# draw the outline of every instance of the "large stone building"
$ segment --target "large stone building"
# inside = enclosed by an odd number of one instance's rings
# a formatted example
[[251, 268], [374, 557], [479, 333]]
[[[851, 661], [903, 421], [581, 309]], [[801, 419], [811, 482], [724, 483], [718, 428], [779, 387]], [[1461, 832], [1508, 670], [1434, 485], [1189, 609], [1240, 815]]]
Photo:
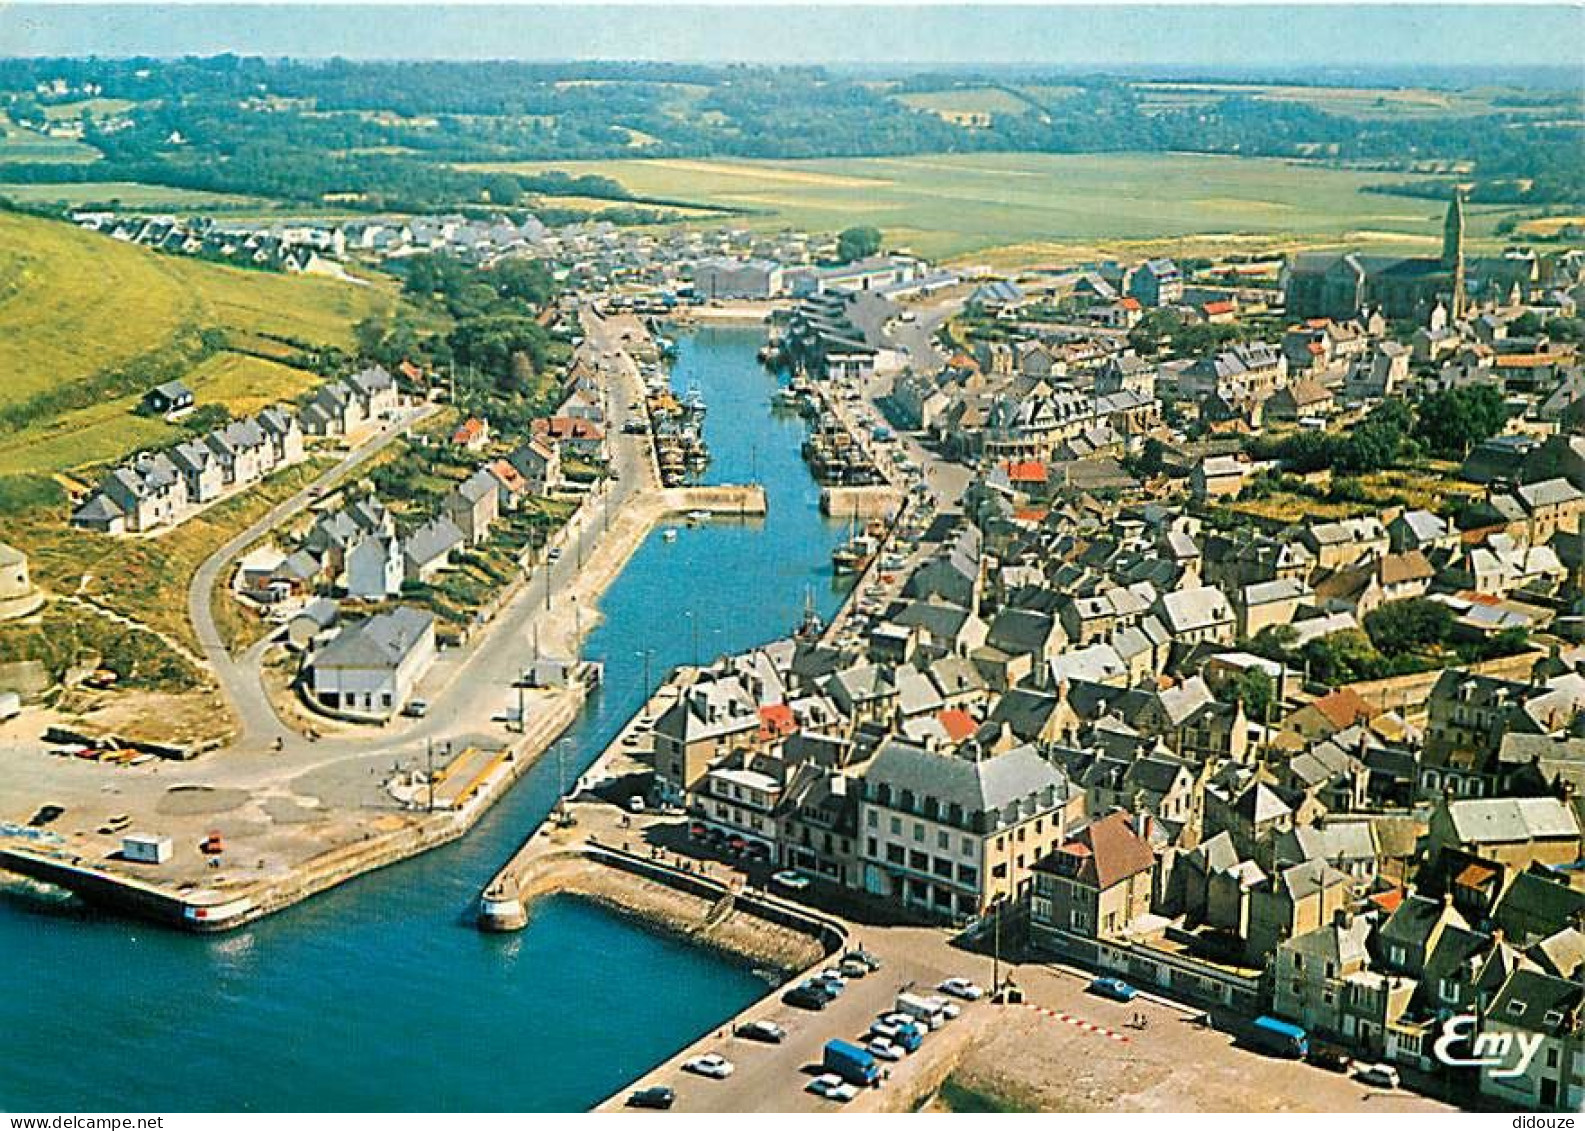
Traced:
[[1368, 309], [1378, 309], [1387, 317], [1424, 323], [1439, 302], [1454, 320], [1464, 315], [1471, 295], [1505, 300], [1512, 287], [1523, 287], [1535, 278], [1536, 262], [1532, 256], [1479, 257], [1469, 261], [1465, 253], [1465, 224], [1462, 195], [1456, 192], [1448, 208], [1440, 257], [1411, 257], [1344, 252], [1299, 253], [1290, 260], [1283, 275], [1287, 314], [1299, 317], [1352, 318]]

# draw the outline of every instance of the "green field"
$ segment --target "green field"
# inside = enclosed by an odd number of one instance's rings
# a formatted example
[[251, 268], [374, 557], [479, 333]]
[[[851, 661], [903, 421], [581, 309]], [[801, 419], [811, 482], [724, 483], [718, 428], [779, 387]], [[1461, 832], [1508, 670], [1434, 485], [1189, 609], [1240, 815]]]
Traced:
[[[250, 347], [267, 334], [317, 344], [349, 346], [353, 324], [370, 313], [390, 309], [398, 299], [390, 289], [244, 270], [154, 253], [58, 222], [0, 212], [0, 384], [0, 410], [56, 399], [22, 426], [0, 429], [0, 473], [61, 471], [109, 460], [172, 435], [168, 426], [129, 413], [142, 389], [130, 387], [123, 375], [191, 354], [199, 331], [221, 331], [227, 341]], [[211, 401], [249, 412], [270, 400], [298, 393], [315, 378], [284, 365], [222, 352], [181, 371]]]
[[1021, 115], [1032, 111], [1029, 103], [1007, 91], [996, 87], [965, 87], [941, 91], [894, 95], [897, 100], [912, 107], [929, 111], [947, 121], [965, 124], [967, 119], [985, 115]]
[[90, 98], [75, 101], [51, 104], [43, 107], [44, 117], [52, 121], [58, 121], [82, 118], [85, 114], [92, 119], [112, 117], [124, 114], [138, 104], [134, 101], [116, 98]]
[[[1175, 154], [1078, 155], [978, 154], [791, 161], [638, 160], [518, 164], [502, 167], [529, 172], [553, 169], [612, 176], [635, 194], [750, 210], [749, 223], [764, 230], [787, 225], [822, 232], [864, 223], [882, 228], [891, 244], [936, 257], [959, 257], [1012, 246], [1028, 257], [1112, 249], [1128, 252], [1146, 243], [1189, 243], [1214, 235], [1223, 246], [1239, 235], [1272, 247], [1350, 242], [1405, 250], [1435, 245], [1445, 210], [1440, 202], [1360, 192], [1366, 185], [1406, 179], [1403, 173], [1368, 173], [1274, 160]], [[1472, 237], [1486, 239], [1506, 209], [1471, 209]]]
[[85, 163], [100, 160], [101, 154], [91, 146], [75, 140], [49, 138], [35, 132], [17, 126], [0, 112], [0, 164], [11, 162], [52, 162]]
[[1512, 112], [1545, 117], [1578, 112], [1578, 106], [1562, 93], [1552, 105], [1515, 107], [1502, 105], [1503, 96], [1518, 94], [1530, 96], [1532, 92], [1498, 89], [1438, 90], [1422, 88], [1369, 88], [1220, 83], [1166, 82], [1141, 82], [1132, 85], [1148, 111], [1208, 104], [1230, 96], [1245, 96], [1261, 101], [1300, 103], [1339, 116], [1362, 118], [1438, 117]]
[[69, 183], [4, 183], [0, 172], [0, 195], [21, 204], [38, 205], [60, 205], [70, 208], [91, 204], [119, 203], [119, 210], [179, 210], [183, 212], [266, 208], [269, 202], [262, 198], [121, 181]]

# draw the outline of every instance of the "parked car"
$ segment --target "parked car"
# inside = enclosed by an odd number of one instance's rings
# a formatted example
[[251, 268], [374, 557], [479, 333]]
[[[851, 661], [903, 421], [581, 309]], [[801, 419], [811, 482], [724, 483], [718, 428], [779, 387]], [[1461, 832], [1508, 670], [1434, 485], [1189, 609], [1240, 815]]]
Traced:
[[766, 1043], [779, 1044], [786, 1038], [786, 1031], [782, 1026], [768, 1020], [756, 1020], [743, 1023], [736, 1028], [735, 1032], [737, 1036]]
[[733, 1063], [717, 1053], [707, 1053], [690, 1059], [682, 1065], [683, 1070], [713, 1079], [724, 1079], [732, 1075], [735, 1069]]
[[904, 1055], [903, 1050], [886, 1038], [877, 1036], [869, 1040], [865, 1045], [866, 1050], [873, 1056], [883, 1061], [900, 1061]]
[[773, 884], [791, 891], [800, 892], [807, 889], [811, 884], [810, 878], [802, 873], [795, 870], [784, 870], [774, 874], [771, 878]]
[[633, 1091], [627, 1098], [625, 1106], [658, 1110], [668, 1110], [673, 1106], [676, 1096], [672, 1088], [661, 1086], [654, 1086]]
[[1091, 982], [1088, 988], [1090, 992], [1106, 997], [1119, 1002], [1131, 1002], [1138, 994], [1138, 990], [1126, 981], [1115, 977], [1098, 977]]
[[1312, 1047], [1306, 1059], [1311, 1064], [1329, 1071], [1341, 1073], [1348, 1071], [1352, 1063], [1352, 1057], [1344, 1050], [1335, 1045], [1319, 1044]]
[[410, 699], [404, 708], [403, 713], [409, 717], [420, 718], [426, 717], [431, 706], [427, 700], [420, 698]]
[[646, 807], [643, 797], [638, 795], [633, 795], [628, 798], [626, 805], [629, 812], [635, 814], [641, 814], [645, 812]]
[[962, 978], [955, 977], [945, 980], [936, 987], [942, 992], [967, 1001], [979, 1001], [984, 995], [984, 991], [972, 981]]
[[847, 1083], [835, 1073], [828, 1073], [816, 1077], [806, 1086], [806, 1090], [821, 1097], [839, 1102], [848, 1102], [858, 1095], [858, 1090], [854, 1085]]
[[821, 988], [806, 982], [786, 992], [781, 999], [784, 1003], [800, 1008], [818, 1011], [823, 1010], [832, 999], [832, 995]]
[[838, 968], [842, 976], [848, 979], [857, 979], [865, 977], [871, 970], [867, 965], [854, 959], [847, 959], [842, 961]]
[[1401, 1083], [1398, 1071], [1394, 1066], [1382, 1063], [1375, 1063], [1365, 1065], [1356, 1069], [1355, 1076], [1361, 1082], [1386, 1089], [1397, 1089]]
[[853, 948], [843, 953], [842, 958], [844, 962], [852, 961], [862, 963], [871, 971], [879, 971], [883, 965], [882, 960], [874, 954], [862, 948]]

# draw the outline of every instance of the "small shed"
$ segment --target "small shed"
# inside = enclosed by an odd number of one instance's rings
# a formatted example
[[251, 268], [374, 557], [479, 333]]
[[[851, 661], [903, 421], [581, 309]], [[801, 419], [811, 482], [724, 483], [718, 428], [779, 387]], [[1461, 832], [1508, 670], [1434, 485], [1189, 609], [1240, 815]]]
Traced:
[[122, 855], [126, 860], [137, 863], [164, 864], [171, 859], [173, 848], [171, 837], [146, 834], [132, 833], [124, 836], [122, 842]]
[[191, 389], [178, 379], [157, 386], [146, 393], [142, 402], [149, 412], [164, 416], [171, 416], [187, 412], [195, 406], [195, 396]]

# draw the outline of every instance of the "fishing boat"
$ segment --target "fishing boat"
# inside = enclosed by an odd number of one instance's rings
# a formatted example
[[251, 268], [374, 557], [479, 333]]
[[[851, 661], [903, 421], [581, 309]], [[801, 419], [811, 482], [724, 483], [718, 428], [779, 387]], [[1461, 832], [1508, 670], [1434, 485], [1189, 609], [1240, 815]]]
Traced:
[[878, 548], [874, 539], [866, 534], [858, 534], [835, 549], [832, 554], [832, 562], [834, 570], [837, 574], [861, 574], [874, 561]]
[[812, 590], [806, 589], [806, 596], [802, 618], [799, 625], [794, 632], [795, 638], [807, 641], [817, 641], [826, 627], [815, 606]]
[[683, 411], [697, 419], [701, 419], [707, 414], [707, 406], [700, 388], [696, 385], [690, 385], [680, 399], [680, 404]]
[[668, 528], [663, 531], [662, 537], [665, 542], [675, 542], [678, 536], [678, 531], [674, 528]]

